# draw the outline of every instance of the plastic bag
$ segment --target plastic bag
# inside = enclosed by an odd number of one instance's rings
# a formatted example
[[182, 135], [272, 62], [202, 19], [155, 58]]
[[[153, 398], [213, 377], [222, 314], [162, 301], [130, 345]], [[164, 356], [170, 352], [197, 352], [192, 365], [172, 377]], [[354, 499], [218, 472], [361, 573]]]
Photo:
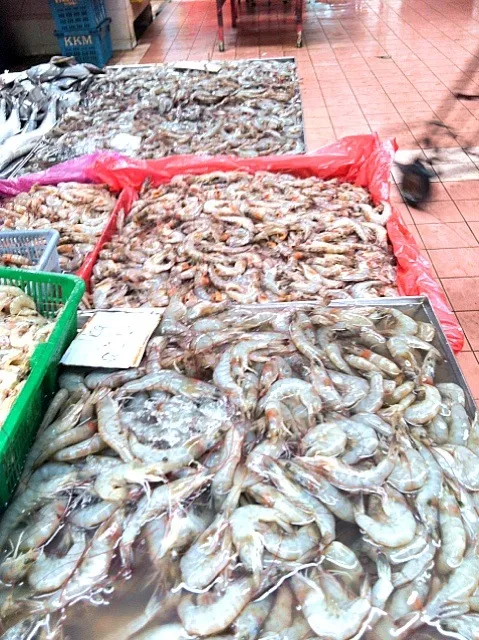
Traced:
[[96, 152], [89, 155], [85, 155], [59, 164], [38, 173], [27, 174], [11, 179], [0, 179], [0, 197], [4, 197], [15, 196], [22, 192], [29, 191], [35, 184], [46, 185], [53, 185], [62, 182], [72, 181], [79, 182], [90, 182], [89, 175], [86, 170], [101, 156], [106, 160], [109, 159], [114, 160], [121, 157], [115, 153]]
[[[149, 161], [99, 155], [86, 171], [90, 179], [107, 183], [112, 189], [117, 190], [127, 187], [138, 190], [147, 178], [154, 184], [169, 182], [174, 176], [182, 173], [195, 174], [217, 171], [266, 171], [291, 173], [300, 177], [316, 176], [326, 179], [334, 177], [367, 188], [375, 203], [389, 202], [389, 177], [396, 146], [395, 142], [387, 141], [381, 144], [377, 135], [349, 136], [309, 154], [298, 156], [275, 156], [246, 159], [227, 157], [175, 156]], [[387, 224], [387, 228], [393, 250], [398, 262], [397, 283], [399, 294], [405, 296], [428, 295], [432, 305], [453, 350], [459, 353], [464, 343], [463, 332], [451, 309], [439, 284], [434, 278], [430, 263], [421, 253], [414, 239], [401, 219], [399, 213], [393, 209], [393, 213]]]

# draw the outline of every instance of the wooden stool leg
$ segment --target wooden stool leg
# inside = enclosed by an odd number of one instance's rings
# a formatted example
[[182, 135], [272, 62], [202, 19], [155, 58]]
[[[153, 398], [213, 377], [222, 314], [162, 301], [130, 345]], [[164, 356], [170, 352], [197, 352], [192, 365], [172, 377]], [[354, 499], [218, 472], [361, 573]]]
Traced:
[[222, 11], [223, 7], [223, 0], [216, 0], [217, 10], [218, 34], [218, 47], [220, 52], [224, 52], [225, 48], [224, 39], [224, 32], [223, 15]]

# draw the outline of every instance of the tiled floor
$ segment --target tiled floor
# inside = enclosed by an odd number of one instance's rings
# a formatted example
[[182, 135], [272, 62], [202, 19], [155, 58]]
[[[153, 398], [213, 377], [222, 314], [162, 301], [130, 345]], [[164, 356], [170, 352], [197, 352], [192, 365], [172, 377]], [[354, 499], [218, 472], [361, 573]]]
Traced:
[[[345, 135], [375, 131], [382, 137], [395, 137], [400, 148], [429, 156], [432, 145], [444, 148], [430, 202], [421, 210], [407, 208], [395, 187], [392, 196], [421, 247], [430, 260], [463, 327], [467, 338], [464, 350], [458, 358], [475, 396], [479, 400], [479, 158], [478, 150], [479, 100], [457, 100], [453, 93], [479, 94], [479, 2], [468, 0], [353, 0], [347, 2], [310, 2], [305, 5], [304, 24], [305, 47], [296, 50], [294, 22], [289, 2], [258, 0], [255, 10], [248, 9], [242, 0], [237, 30], [231, 29], [229, 10], [225, 4], [226, 32], [226, 53], [217, 51], [215, 0], [171, 0], [148, 30], [135, 51], [117, 55], [113, 61], [127, 64], [184, 60], [257, 58], [262, 57], [295, 56], [301, 83], [307, 145], [310, 150]], [[427, 127], [428, 120], [439, 120], [454, 128], [455, 138], [442, 128]], [[433, 132], [433, 139], [424, 139]]]

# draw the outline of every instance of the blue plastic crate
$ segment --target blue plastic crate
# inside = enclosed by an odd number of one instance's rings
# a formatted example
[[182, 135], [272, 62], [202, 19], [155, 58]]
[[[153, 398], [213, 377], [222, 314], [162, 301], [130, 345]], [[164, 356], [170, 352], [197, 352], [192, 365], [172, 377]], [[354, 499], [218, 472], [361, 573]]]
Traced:
[[112, 46], [110, 30], [110, 24], [111, 20], [108, 18], [97, 28], [80, 30], [68, 33], [55, 31], [55, 35], [58, 39], [62, 55], [67, 56], [73, 56], [79, 62], [87, 62], [92, 63], [100, 67], [104, 66], [112, 56]]
[[56, 24], [57, 30], [63, 33], [71, 33], [75, 31], [98, 28], [107, 18], [105, 0], [49, 0], [50, 8]]
[[4, 231], [0, 232], [0, 264], [7, 266], [14, 266], [8, 262], [4, 262], [7, 255], [21, 256], [28, 259], [30, 264], [26, 268], [36, 271], [51, 272], [55, 272], [59, 273], [61, 271], [57, 249], [59, 234], [57, 230], [45, 230], [41, 231], [33, 230], [25, 231]]

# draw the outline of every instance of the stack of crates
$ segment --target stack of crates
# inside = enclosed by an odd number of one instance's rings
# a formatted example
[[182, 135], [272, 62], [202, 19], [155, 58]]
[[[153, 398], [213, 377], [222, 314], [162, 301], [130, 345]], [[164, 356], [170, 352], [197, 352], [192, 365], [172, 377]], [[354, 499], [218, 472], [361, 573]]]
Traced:
[[103, 67], [112, 56], [112, 46], [110, 30], [110, 20], [106, 14], [105, 0], [49, 0], [50, 7], [57, 27], [55, 34], [58, 39], [62, 55], [75, 57], [78, 62], [88, 62]]

